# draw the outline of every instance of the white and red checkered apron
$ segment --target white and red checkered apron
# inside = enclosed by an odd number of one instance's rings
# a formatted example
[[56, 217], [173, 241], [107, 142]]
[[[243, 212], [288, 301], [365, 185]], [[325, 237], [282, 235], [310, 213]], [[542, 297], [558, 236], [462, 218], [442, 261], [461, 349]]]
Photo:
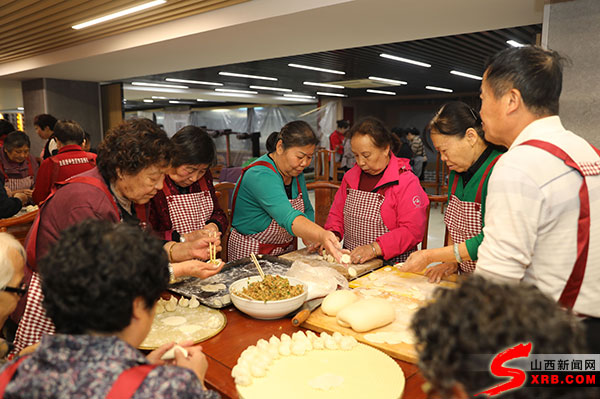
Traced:
[[[381, 214], [381, 207], [385, 199], [384, 194], [348, 188], [347, 195], [343, 210], [344, 214], [344, 232], [343, 247], [351, 251], [360, 246], [369, 244], [375, 242], [377, 238], [389, 232], [383, 221]], [[412, 252], [416, 251], [416, 246], [402, 254], [386, 261], [395, 263], [404, 262]]]
[[[493, 160], [492, 160], [486, 169], [479, 183], [477, 194], [474, 202], [460, 200], [455, 194], [459, 178], [457, 174], [455, 175], [451, 191], [451, 196], [444, 217], [444, 221], [446, 225], [453, 242], [459, 244], [469, 239], [478, 235], [482, 229], [482, 223], [481, 200], [483, 186], [489, 175], [493, 167], [500, 157], [499, 155]], [[468, 260], [459, 264], [459, 272], [464, 273], [473, 273], [476, 267], [476, 261]]]
[[29, 189], [33, 189], [34, 185], [34, 175], [33, 168], [29, 159], [28, 160], [28, 176], [21, 178], [9, 178], [5, 172], [1, 162], [0, 163], [0, 172], [4, 175], [5, 181], [5, 188], [6, 188], [14, 192], [15, 191]]
[[169, 215], [173, 229], [182, 234], [186, 234], [203, 228], [213, 212], [214, 206], [213, 200], [204, 177], [199, 180], [199, 183], [202, 191], [194, 193], [184, 194], [180, 194], [172, 189], [166, 181], [163, 186], [163, 191], [165, 195], [168, 207]]
[[[249, 235], [240, 234], [234, 227], [231, 231], [228, 242], [228, 260], [233, 261], [250, 256], [250, 253], [267, 254], [276, 256], [291, 251], [293, 248], [294, 237], [288, 233], [286, 229], [281, 226], [273, 219], [269, 225], [264, 231]], [[263, 161], [257, 161], [243, 169], [242, 173], [233, 196], [232, 217], [233, 221], [233, 213], [239, 187], [244, 174], [249, 168], [256, 166], [265, 166], [278, 173], [270, 163]], [[297, 198], [288, 200], [292, 207], [300, 212], [304, 212], [304, 203], [301, 188], [297, 177], [296, 179], [299, 196]]]

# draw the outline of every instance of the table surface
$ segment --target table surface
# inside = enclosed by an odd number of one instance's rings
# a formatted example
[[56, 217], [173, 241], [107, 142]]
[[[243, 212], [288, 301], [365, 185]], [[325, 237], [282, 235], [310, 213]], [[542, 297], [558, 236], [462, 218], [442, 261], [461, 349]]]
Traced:
[[[290, 335], [299, 329], [291, 324], [291, 318], [267, 321], [254, 319], [238, 311], [234, 306], [222, 310], [227, 318], [227, 324], [224, 330], [214, 337], [201, 343], [209, 365], [205, 380], [207, 387], [217, 391], [225, 398], [238, 398], [237, 390], [230, 371], [235, 365], [242, 351], [262, 338], [269, 340], [271, 335], [279, 336], [284, 333]], [[422, 385], [425, 381], [419, 372], [416, 365], [396, 360], [402, 369], [406, 379], [404, 398], [423, 399], [427, 396], [422, 390]]]

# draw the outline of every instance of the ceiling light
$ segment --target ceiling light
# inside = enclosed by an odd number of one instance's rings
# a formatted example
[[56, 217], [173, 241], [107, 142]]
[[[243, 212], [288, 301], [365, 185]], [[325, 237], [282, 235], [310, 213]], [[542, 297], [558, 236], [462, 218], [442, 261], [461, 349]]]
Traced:
[[104, 22], [144, 10], [162, 4], [166, 3], [166, 0], [156, 0], [130, 8], [114, 13], [103, 16], [83, 23], [71, 26], [72, 28], [77, 30], [91, 26], [100, 23]]
[[169, 100], [169, 103], [172, 104], [179, 104], [182, 102], [175, 100]]
[[426, 86], [425, 88], [429, 90], [439, 91], [444, 92], [448, 92], [450, 93], [454, 91], [451, 89], [439, 87], [433, 86]]
[[230, 110], [228, 109], [214, 109], [211, 111], [216, 112], [220, 112], [222, 113], [227, 112]]
[[321, 83], [312, 82], [308, 81], [303, 82], [304, 85], [324, 87], [340, 89], [344, 89], [344, 86], [331, 84]]
[[17, 107], [18, 112], [19, 111], [23, 111], [24, 109], [24, 107]]
[[300, 98], [305, 99], [316, 99], [314, 98], [316, 97], [307, 95], [289, 94], [283, 94], [284, 97]]
[[275, 99], [288, 101], [305, 102], [313, 102], [317, 100], [315, 98], [309, 99], [300, 98], [290, 97], [275, 97]]
[[315, 94], [320, 95], [328, 96], [341, 97], [347, 97], [347, 95], [337, 93], [325, 92], [318, 92]]
[[191, 80], [182, 79], [170, 78], [166, 78], [165, 80], [170, 82], [183, 83], [197, 84], [206, 85], [219, 86], [223, 86], [223, 84], [222, 83], [214, 82], [201, 81]]
[[390, 91], [377, 90], [371, 89], [367, 89], [366, 91], [370, 93], [377, 94], [392, 95], [396, 95], [397, 93]]
[[195, 100], [198, 102], [203, 102], [208, 101], [208, 100], [198, 98], [198, 99]]
[[143, 86], [156, 87], [175, 88], [188, 89], [189, 87], [188, 86], [178, 85], [161, 84], [157, 83], [137, 82], [132, 82], [131, 84], [135, 86]]
[[514, 40], [509, 40], [505, 42], [514, 47], [523, 47], [526, 45], [521, 43], [520, 43]]
[[258, 92], [254, 91], [241, 90], [229, 89], [215, 89], [215, 91], [220, 92], [230, 93], [249, 94], [258, 94]]
[[407, 82], [398, 80], [383, 78], [373, 76], [369, 76], [368, 79], [385, 83], [388, 83], [394, 85], [407, 85]]
[[379, 55], [381, 56], [381, 57], [394, 60], [411, 64], [424, 67], [431, 67], [431, 65], [426, 63], [421, 62], [412, 60], [406, 58], [385, 54], [383, 53]]
[[167, 97], [159, 96], [152, 96], [152, 99], [167, 99]]
[[454, 70], [451, 70], [450, 73], [456, 75], [460, 76], [477, 80], [482, 80], [482, 77], [480, 76], [475, 75], [462, 72]]
[[316, 67], [303, 65], [292, 63], [291, 63], [287, 66], [298, 68], [312, 70], [336, 74], [345, 75], [345, 72], [341, 71], [323, 68]]
[[262, 76], [254, 75], [242, 74], [227, 72], [219, 72], [219, 75], [226, 76], [239, 77], [255, 79], [259, 79], [266, 80], [275, 81], [279, 80], [277, 78]]
[[258, 86], [250, 85], [252, 86], [248, 86], [252, 89], [266, 90], [275, 91], [288, 92], [292, 92], [292, 90], [287, 88], [280, 88], [272, 87]]
[[143, 99], [143, 102], [146, 103], [152, 103], [155, 101], [151, 99]]

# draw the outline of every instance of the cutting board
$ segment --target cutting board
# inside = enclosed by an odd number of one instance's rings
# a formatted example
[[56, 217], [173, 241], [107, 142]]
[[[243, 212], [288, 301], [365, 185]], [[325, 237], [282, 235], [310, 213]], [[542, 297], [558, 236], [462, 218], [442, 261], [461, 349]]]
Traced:
[[[338, 263], [330, 263], [322, 259], [321, 256], [316, 253], [309, 254], [307, 248], [305, 248], [279, 256], [292, 261], [299, 260], [313, 266], [321, 266], [330, 267], [336, 270], [349, 280], [352, 278], [348, 273], [348, 268]], [[383, 265], [382, 259], [373, 259], [363, 264], [350, 264], [357, 271], [357, 275], [360, 276], [380, 267]]]
[[358, 333], [349, 328], [343, 327], [338, 324], [335, 317], [328, 316], [319, 308], [312, 313], [302, 326], [318, 332], [324, 331], [331, 333], [337, 331], [343, 334], [354, 336], [357, 340], [381, 350], [394, 358], [413, 363], [418, 361], [417, 352], [413, 344], [402, 342], [397, 344], [381, 343], [374, 343], [364, 337], [370, 333], [385, 332], [405, 333], [410, 330], [409, 325], [413, 314], [431, 298], [436, 288], [440, 286], [450, 288], [456, 286], [454, 282], [444, 281], [439, 284], [430, 284], [425, 276], [418, 274], [402, 272], [394, 267], [387, 266], [351, 282], [350, 285], [358, 295], [364, 298], [374, 297], [386, 299], [396, 309], [396, 320], [389, 325], [363, 333]]

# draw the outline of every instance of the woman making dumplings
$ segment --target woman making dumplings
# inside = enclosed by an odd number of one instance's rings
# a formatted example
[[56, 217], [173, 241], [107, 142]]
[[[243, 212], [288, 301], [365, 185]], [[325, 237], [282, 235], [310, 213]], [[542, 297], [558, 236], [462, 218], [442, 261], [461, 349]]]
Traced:
[[3, 175], [5, 179], [5, 188], [11, 193], [22, 192], [31, 197], [32, 192], [38, 168], [38, 164], [34, 157], [30, 154], [30, 138], [23, 132], [14, 131], [7, 135], [0, 153], [0, 171]]
[[337, 192], [324, 228], [331, 231], [344, 241], [344, 248], [351, 250], [352, 263], [363, 263], [371, 259], [381, 256], [389, 263], [402, 262], [416, 247], [418, 243], [422, 241], [425, 229], [428, 199], [417, 178], [410, 170], [408, 159], [394, 157], [393, 148], [398, 144], [397, 140], [380, 121], [374, 118], [365, 118], [354, 125], [348, 134], [357, 164], [344, 175], [340, 188]]
[[451, 245], [441, 248], [421, 250], [412, 254], [404, 264], [402, 271], [421, 271], [434, 262], [444, 262], [427, 269], [425, 274], [429, 276], [431, 282], [439, 282], [441, 278], [456, 272], [470, 273], [475, 270], [478, 248], [483, 240], [483, 224], [488, 181], [494, 166], [503, 151], [486, 143], [479, 114], [465, 103], [456, 101], [444, 104], [429, 124], [431, 139], [436, 149], [440, 152], [442, 161], [446, 162], [450, 170], [449, 183], [450, 190], [448, 206], [444, 218], [451, 240]]
[[233, 204], [232, 230], [228, 242], [228, 257], [230, 261], [246, 257], [253, 253], [277, 255], [292, 250], [294, 237], [301, 237], [305, 242], [322, 244], [339, 262], [342, 252], [339, 248], [339, 244], [334, 234], [325, 230], [313, 222], [314, 218], [314, 211], [308, 197], [303, 171], [311, 162], [318, 139], [310, 126], [304, 121], [294, 121], [285, 125], [280, 131], [275, 151], [264, 155], [244, 169], [234, 191]]

